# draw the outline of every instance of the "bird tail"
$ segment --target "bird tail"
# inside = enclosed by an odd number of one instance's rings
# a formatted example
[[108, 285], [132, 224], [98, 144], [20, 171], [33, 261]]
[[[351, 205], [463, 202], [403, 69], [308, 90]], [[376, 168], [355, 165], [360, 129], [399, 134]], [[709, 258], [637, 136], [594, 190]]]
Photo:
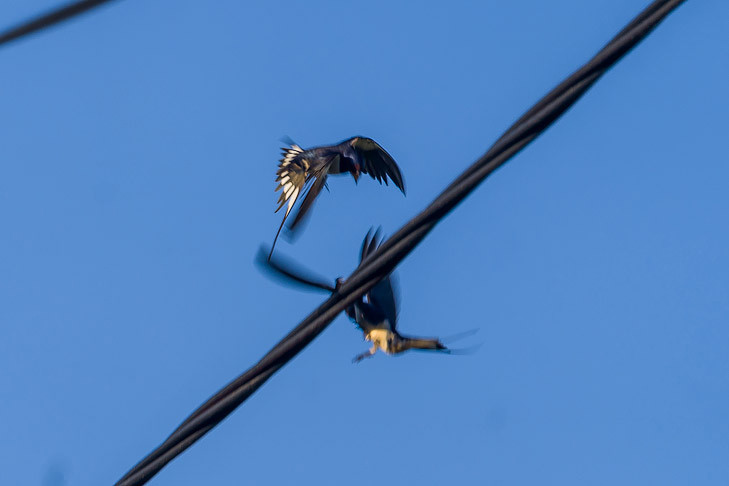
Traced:
[[287, 205], [286, 212], [276, 234], [273, 242], [269, 259], [273, 252], [276, 242], [285, 222], [306, 182], [306, 169], [298, 164], [297, 157], [303, 153], [303, 149], [292, 141], [289, 148], [282, 148], [282, 157], [279, 163], [276, 180], [277, 184], [276, 191], [282, 190], [277, 204], [278, 208], [274, 211], [277, 212], [285, 205]]
[[298, 145], [291, 140], [290, 146], [281, 148], [282, 152], [281, 167], [287, 166], [295, 160], [297, 156], [303, 153], [303, 149]]
[[301, 167], [301, 162], [296, 158], [303, 153], [303, 148], [293, 143], [289, 148], [282, 147], [282, 154], [277, 171], [277, 184], [276, 191], [283, 190], [279, 198], [277, 212], [288, 202], [288, 205], [284, 219], [288, 216], [306, 181], [306, 167]]
[[[482, 343], [465, 348], [450, 348], [444, 345], [442, 340], [434, 338], [423, 338], [400, 336], [400, 340], [392, 354], [396, 354], [411, 349], [442, 352], [451, 355], [465, 355], [474, 353], [484, 344]], [[471, 330], [452, 337], [455, 338], [461, 338], [476, 332], [476, 330]]]
[[447, 352], [450, 350], [436, 338], [418, 338], [404, 337], [403, 335], [402, 352], [408, 349], [429, 350]]

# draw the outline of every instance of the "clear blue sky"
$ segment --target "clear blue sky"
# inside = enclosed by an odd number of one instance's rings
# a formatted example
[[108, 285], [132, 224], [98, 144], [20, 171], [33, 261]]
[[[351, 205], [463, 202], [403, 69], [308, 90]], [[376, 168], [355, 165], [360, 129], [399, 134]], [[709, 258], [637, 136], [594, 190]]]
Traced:
[[[374, 137], [397, 159], [406, 180], [408, 196], [366, 179], [332, 178], [300, 240], [277, 248], [331, 278], [351, 273], [363, 235], [375, 224], [391, 234], [425, 205], [537, 99], [592, 55], [649, 2], [631, 0], [404, 3], [187, 2], [127, 0], [0, 49], [0, 485], [110, 485], [160, 442], [201, 402], [252, 364], [324, 298], [281, 286], [261, 275], [252, 262], [258, 246], [271, 241], [278, 225], [274, 176], [281, 136], [288, 135], [305, 146], [332, 143], [356, 134]], [[151, 485], [306, 484], [616, 485], [726, 485], [729, 480], [729, 162], [726, 149], [729, 102], [729, 2], [688, 1], [537, 141], [485, 182], [399, 268], [402, 332], [442, 337], [478, 326], [481, 349], [470, 357], [414, 354], [350, 364], [368, 346], [344, 315], [221, 425], [160, 473]], [[0, 3], [0, 25], [10, 24], [57, 2], [13, 0]]]

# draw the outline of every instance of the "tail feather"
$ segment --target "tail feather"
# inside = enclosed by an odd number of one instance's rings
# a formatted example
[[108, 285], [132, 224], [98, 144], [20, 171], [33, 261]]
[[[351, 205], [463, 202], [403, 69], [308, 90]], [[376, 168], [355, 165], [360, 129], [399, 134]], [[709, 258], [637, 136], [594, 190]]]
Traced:
[[282, 190], [279, 198], [277, 212], [288, 202], [285, 218], [287, 217], [298, 197], [306, 182], [309, 165], [307, 161], [298, 158], [303, 152], [303, 148], [293, 143], [290, 148], [282, 148], [282, 157], [280, 161], [275, 182], [279, 182], [275, 191]]
[[302, 148], [294, 143], [288, 148], [282, 148], [282, 157], [279, 163], [276, 180], [277, 184], [276, 191], [282, 190], [277, 202], [278, 206], [275, 212], [278, 212], [284, 205], [288, 205], [285, 214], [274, 239], [269, 257], [273, 254], [273, 250], [284, 224], [307, 181], [307, 173], [309, 166], [308, 162], [298, 157], [304, 152]]
[[448, 348], [437, 339], [433, 338], [415, 338], [403, 337], [402, 350], [397, 352], [401, 352], [409, 349], [428, 350], [441, 351], [448, 352]]
[[281, 147], [282, 153], [282, 157], [281, 161], [282, 165], [287, 165], [296, 158], [296, 156], [302, 153], [303, 149], [295, 143], [291, 143], [289, 147]]

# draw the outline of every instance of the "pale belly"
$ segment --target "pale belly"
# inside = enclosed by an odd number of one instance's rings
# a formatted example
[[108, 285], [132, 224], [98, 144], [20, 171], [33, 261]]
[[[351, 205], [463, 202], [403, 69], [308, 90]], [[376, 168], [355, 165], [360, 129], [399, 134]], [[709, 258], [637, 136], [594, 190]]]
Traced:
[[365, 339], [372, 342], [374, 346], [389, 354], [390, 352], [388, 345], [388, 342], [392, 342], [394, 339], [394, 334], [390, 330], [384, 329], [372, 329], [365, 337]]

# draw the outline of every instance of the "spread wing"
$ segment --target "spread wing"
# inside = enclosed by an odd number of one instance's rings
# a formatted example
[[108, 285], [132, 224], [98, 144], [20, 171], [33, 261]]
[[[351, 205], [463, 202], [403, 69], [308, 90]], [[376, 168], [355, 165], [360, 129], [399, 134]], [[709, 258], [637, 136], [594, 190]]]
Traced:
[[261, 247], [256, 258], [256, 262], [262, 270], [275, 277], [278, 277], [291, 283], [303, 286], [309, 288], [320, 289], [329, 292], [335, 292], [335, 287], [328, 283], [323, 278], [316, 275], [312, 272], [302, 267], [292, 260], [284, 259], [277, 255], [276, 257], [267, 259], [265, 250]]
[[[368, 292], [367, 297], [368, 302], [382, 311], [387, 318], [393, 331], [396, 329], [397, 317], [397, 301], [391, 274], [381, 280]], [[376, 232], [369, 231], [363, 242], [361, 253], [361, 262], [370, 254], [374, 252], [381, 243], [379, 228]]]
[[354, 137], [351, 143], [357, 154], [361, 167], [361, 171], [368, 174], [374, 179], [381, 183], [388, 184], [388, 176], [401, 191], [405, 194], [404, 182], [399, 167], [391, 156], [376, 142], [372, 139], [364, 137]]

